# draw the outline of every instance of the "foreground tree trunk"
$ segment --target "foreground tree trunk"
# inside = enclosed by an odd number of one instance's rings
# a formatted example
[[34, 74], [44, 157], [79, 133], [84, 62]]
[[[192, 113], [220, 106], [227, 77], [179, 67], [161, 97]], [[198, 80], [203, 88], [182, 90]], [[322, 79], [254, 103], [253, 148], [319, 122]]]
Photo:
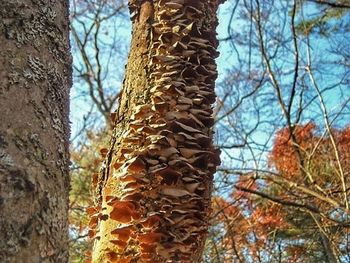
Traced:
[[69, 156], [68, 151], [69, 129], [68, 117], [69, 109], [68, 99], [71, 82], [71, 63], [68, 34], [69, 30], [68, 1], [58, 0], [45, 1], [41, 0], [2, 0], [0, 6], [0, 167], [0, 262], [32, 263], [37, 262], [68, 262], [68, 224], [67, 220], [69, 179], [68, 172]]
[[115, 124], [110, 149], [102, 149], [101, 152], [105, 159], [101, 172], [94, 180], [96, 191], [96, 206], [88, 210], [92, 217], [90, 224], [91, 230], [90, 234], [95, 237], [92, 262], [200, 262], [207, 232], [213, 175], [219, 162], [219, 155], [212, 145], [212, 104], [215, 100], [214, 85], [217, 76], [215, 60], [217, 43], [215, 29], [217, 24], [216, 11], [220, 1], [208, 0], [154, 0], [152, 1], [130, 1], [129, 6], [132, 14], [133, 26], [133, 36], [125, 80], [118, 110], [114, 116]]

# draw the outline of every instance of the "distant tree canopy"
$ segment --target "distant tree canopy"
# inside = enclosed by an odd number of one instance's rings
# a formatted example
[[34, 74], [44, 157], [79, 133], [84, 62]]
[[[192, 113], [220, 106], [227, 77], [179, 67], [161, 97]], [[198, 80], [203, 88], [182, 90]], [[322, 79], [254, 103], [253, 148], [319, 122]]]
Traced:
[[345, 17], [349, 14], [350, 6], [349, 2], [347, 0], [329, 1], [325, 1], [310, 0], [299, 2], [298, 9], [297, 11], [303, 13], [303, 7], [307, 5], [314, 9], [311, 16], [307, 18], [303, 19], [296, 24], [296, 29], [298, 33], [306, 35], [311, 34], [318, 34], [322, 35], [326, 37], [331, 37], [331, 33], [340, 32], [346, 29], [346, 23], [344, 19], [348, 19]]
[[[347, 172], [350, 168], [349, 154], [350, 146], [350, 128], [332, 131], [333, 139], [318, 133], [315, 125], [310, 123], [305, 125], [296, 127], [294, 134], [297, 144], [293, 143], [289, 128], [283, 128], [276, 133], [273, 147], [269, 157], [270, 166], [274, 169], [269, 173], [257, 173], [242, 174], [229, 198], [217, 197], [213, 199], [214, 216], [212, 232], [224, 232], [223, 239], [216, 243], [218, 254], [212, 256], [230, 262], [238, 258], [243, 262], [278, 262], [278, 258], [283, 262], [322, 262], [327, 258], [330, 263], [339, 255], [347, 255], [347, 227], [349, 223], [347, 218], [348, 210], [344, 202], [343, 179], [339, 171], [339, 165]], [[300, 166], [299, 157], [300, 153], [307, 162], [304, 167]], [[337, 155], [334, 151], [333, 138], [339, 150]], [[349, 185], [350, 181], [347, 176], [344, 184]], [[313, 183], [309, 183], [310, 176]]]

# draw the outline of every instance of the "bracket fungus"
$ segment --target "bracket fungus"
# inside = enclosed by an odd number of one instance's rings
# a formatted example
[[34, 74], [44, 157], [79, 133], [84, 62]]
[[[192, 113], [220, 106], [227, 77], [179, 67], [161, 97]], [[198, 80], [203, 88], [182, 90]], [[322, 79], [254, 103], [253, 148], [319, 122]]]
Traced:
[[[138, 34], [138, 23], [149, 23], [150, 37], [145, 39], [149, 48], [143, 62], [146, 69], [147, 99], [129, 107], [124, 111], [126, 115], [122, 128], [124, 133], [114, 140], [118, 142], [109, 150], [104, 149], [100, 152], [106, 157], [105, 163], [108, 169], [102, 169], [100, 176], [103, 180], [102, 196], [98, 207], [108, 213], [108, 220], [101, 220], [99, 216], [92, 218], [92, 224], [95, 228], [96, 235], [111, 236], [107, 245], [100, 240], [96, 240], [92, 262], [200, 262], [201, 253], [207, 233], [213, 175], [215, 168], [219, 163], [219, 151], [213, 146], [212, 139], [213, 112], [212, 105], [215, 100], [214, 86], [217, 75], [215, 60], [218, 54], [216, 50], [218, 44], [215, 31], [217, 20], [215, 14], [220, 1], [208, 0], [204, 1], [186, 0], [152, 0], [151, 19], [139, 21], [137, 17], [143, 7], [140, 1], [131, 1], [130, 7], [135, 14], [133, 18], [134, 35]], [[146, 90], [141, 87], [139, 97], [146, 98], [142, 93]], [[121, 100], [126, 99], [127, 92], [123, 92]], [[136, 50], [136, 56], [142, 56], [141, 51]], [[133, 84], [130, 79], [124, 89]], [[105, 261], [98, 261], [103, 253]], [[115, 134], [120, 127], [116, 123]], [[94, 215], [99, 213], [92, 209]], [[135, 82], [135, 78], [129, 77]]]

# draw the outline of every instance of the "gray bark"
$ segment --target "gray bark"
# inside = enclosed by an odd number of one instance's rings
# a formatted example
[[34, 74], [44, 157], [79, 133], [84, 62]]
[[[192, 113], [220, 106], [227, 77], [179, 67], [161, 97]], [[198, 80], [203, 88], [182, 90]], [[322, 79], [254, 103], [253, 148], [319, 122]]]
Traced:
[[31, 262], [68, 262], [68, 224], [67, 219], [69, 183], [68, 167], [69, 163], [68, 143], [69, 137], [69, 124], [68, 120], [69, 106], [69, 91], [71, 84], [71, 62], [69, 42], [69, 34], [68, 1], [60, 0], [2, 0], [0, 6], [0, 199], [0, 262]]

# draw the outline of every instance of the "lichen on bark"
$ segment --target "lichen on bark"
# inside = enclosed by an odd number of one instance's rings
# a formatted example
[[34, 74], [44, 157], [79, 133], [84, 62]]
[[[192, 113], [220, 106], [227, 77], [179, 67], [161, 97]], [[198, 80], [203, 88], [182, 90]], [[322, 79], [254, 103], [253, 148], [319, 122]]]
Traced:
[[217, 75], [215, 59], [218, 55], [215, 29], [217, 25], [216, 11], [220, 1], [168, 0], [156, 0], [152, 1], [130, 1], [129, 5], [133, 22], [133, 33], [131, 47], [123, 89], [115, 119], [115, 126], [109, 149], [102, 149], [101, 153], [105, 158], [100, 174], [95, 179], [96, 206], [89, 209], [91, 215], [90, 234], [94, 239], [92, 262], [200, 262], [208, 226], [213, 175], [219, 162], [219, 151], [213, 146], [212, 137], [213, 116], [212, 105], [215, 101], [214, 85]]
[[68, 35], [69, 31], [68, 1], [47, 0], [2, 0], [0, 10], [0, 128], [0, 262], [68, 262], [68, 224], [67, 220], [69, 179], [68, 173], [69, 157], [68, 151], [69, 131], [68, 115], [69, 111], [69, 91], [71, 84], [71, 61]]

